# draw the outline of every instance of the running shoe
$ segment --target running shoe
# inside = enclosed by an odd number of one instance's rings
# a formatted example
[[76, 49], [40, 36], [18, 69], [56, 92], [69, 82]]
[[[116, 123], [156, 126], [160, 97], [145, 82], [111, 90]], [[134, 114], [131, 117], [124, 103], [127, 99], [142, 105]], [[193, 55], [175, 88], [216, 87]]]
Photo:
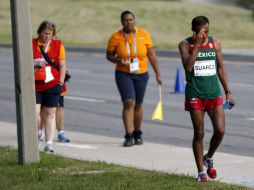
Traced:
[[208, 178], [207, 180], [207, 176], [205, 172], [200, 172], [198, 175], [197, 181], [200, 182], [207, 182]]
[[54, 150], [51, 145], [46, 145], [44, 149], [45, 152], [48, 153], [54, 153]]
[[123, 144], [124, 147], [129, 147], [134, 145], [133, 139], [133, 135], [131, 134], [126, 134], [125, 136], [125, 140]]
[[58, 133], [58, 141], [61, 142], [70, 142], [70, 139], [67, 137], [66, 137], [64, 133], [60, 133], [59, 135]]
[[205, 155], [204, 158], [204, 165], [206, 166], [207, 170], [207, 174], [210, 178], [215, 179], [217, 176], [217, 172], [213, 165], [213, 159], [207, 157], [207, 155]]
[[38, 134], [38, 141], [41, 142], [43, 141], [43, 137], [42, 134]]
[[142, 145], [143, 143], [142, 135], [142, 131], [135, 131], [134, 129], [133, 133], [134, 141], [135, 141], [135, 145]]

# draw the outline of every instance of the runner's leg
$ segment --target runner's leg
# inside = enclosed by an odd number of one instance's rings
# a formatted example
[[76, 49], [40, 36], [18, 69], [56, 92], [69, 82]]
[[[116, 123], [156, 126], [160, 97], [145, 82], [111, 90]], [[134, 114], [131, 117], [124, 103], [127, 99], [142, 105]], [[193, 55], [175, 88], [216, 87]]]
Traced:
[[220, 144], [223, 138], [225, 131], [225, 116], [223, 108], [223, 106], [221, 105], [213, 109], [207, 111], [210, 118], [212, 122], [214, 131], [213, 134], [212, 139], [211, 137], [210, 146], [207, 155], [208, 158], [212, 158], [216, 150]]
[[198, 171], [198, 172], [202, 172], [204, 171], [203, 164], [203, 157], [204, 149], [203, 145], [204, 131], [204, 116], [205, 112], [201, 110], [198, 110], [192, 109], [190, 112], [191, 117], [194, 129], [194, 134], [192, 146], [195, 159]]

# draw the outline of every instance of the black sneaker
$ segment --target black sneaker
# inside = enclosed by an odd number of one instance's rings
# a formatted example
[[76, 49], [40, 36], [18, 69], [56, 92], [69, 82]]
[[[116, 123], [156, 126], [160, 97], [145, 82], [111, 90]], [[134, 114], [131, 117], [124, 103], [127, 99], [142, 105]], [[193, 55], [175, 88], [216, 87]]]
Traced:
[[133, 133], [134, 141], [135, 141], [135, 145], [142, 145], [143, 143], [142, 135], [142, 131], [135, 131], [134, 129]]
[[129, 147], [134, 145], [133, 138], [132, 134], [126, 134], [125, 136], [125, 140], [123, 144], [124, 147]]

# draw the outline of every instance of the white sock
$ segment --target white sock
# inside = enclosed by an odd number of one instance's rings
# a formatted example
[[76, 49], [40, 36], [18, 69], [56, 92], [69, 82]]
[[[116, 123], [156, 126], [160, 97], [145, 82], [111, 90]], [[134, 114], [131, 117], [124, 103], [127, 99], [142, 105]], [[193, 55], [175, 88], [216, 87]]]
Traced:
[[60, 134], [64, 134], [64, 130], [61, 130], [57, 133]]
[[205, 174], [206, 176], [206, 172], [202, 171], [203, 172], [199, 172], [198, 174], [200, 177], [201, 174]]
[[51, 141], [47, 141], [46, 144], [46, 146], [50, 146], [54, 143]]
[[207, 153], [205, 156], [205, 159], [211, 161], [209, 160], [214, 160], [211, 158], [207, 157]]
[[38, 136], [42, 136], [42, 129], [38, 129]]

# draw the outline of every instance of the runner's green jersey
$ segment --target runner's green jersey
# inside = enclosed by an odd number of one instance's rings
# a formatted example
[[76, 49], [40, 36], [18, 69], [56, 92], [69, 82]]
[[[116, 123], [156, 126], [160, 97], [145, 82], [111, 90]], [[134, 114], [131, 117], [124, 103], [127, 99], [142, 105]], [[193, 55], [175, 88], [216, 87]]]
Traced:
[[[212, 37], [213, 36], [208, 36], [208, 43], [205, 45], [200, 47], [194, 66], [192, 71], [190, 72], [185, 71], [186, 76], [186, 80], [185, 97], [188, 99], [192, 98], [211, 99], [221, 96], [221, 92], [219, 82], [218, 76], [217, 57], [217, 52], [214, 41]], [[186, 39], [189, 43], [189, 49], [190, 53], [192, 51], [194, 46], [193, 41], [193, 37], [190, 37]]]

